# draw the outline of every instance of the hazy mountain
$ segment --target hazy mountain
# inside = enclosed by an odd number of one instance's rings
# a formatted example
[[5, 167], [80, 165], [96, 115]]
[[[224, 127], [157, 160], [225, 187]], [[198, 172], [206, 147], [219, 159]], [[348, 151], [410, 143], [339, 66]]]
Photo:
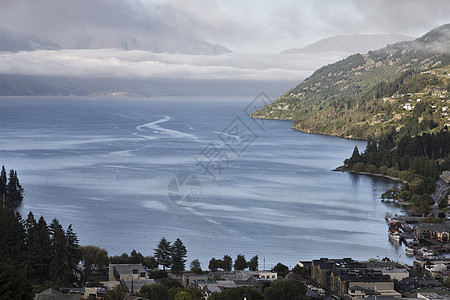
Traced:
[[10, 51], [14, 52], [21, 51], [44, 50], [60, 49], [61, 47], [57, 44], [47, 40], [37, 37], [33, 35], [27, 35], [4, 30], [0, 30], [0, 51]]
[[410, 36], [394, 34], [375, 34], [371, 35], [343, 35], [331, 37], [323, 39], [299, 49], [297, 48], [293, 48], [282, 52], [282, 54], [301, 53], [337, 52], [342, 52], [354, 54], [355, 53], [366, 53], [369, 51], [377, 50], [385, 47], [390, 44], [398, 42], [415, 40], [415, 38]]
[[131, 36], [123, 37], [109, 34], [105, 35], [90, 35], [88, 34], [76, 37], [59, 37], [54, 40], [33, 35], [27, 35], [4, 30], [0, 30], [0, 51], [28, 51], [42, 49], [90, 49], [113, 48], [125, 50], [144, 50], [152, 52], [157, 52], [178, 53], [200, 55], [214, 55], [232, 52], [225, 47], [218, 44], [213, 44], [193, 38], [184, 36], [162, 35], [151, 35], [135, 37]]
[[385, 112], [385, 104], [382, 98], [389, 97], [398, 91], [402, 86], [414, 90], [424, 82], [441, 82], [437, 75], [430, 79], [422, 76], [422, 71], [435, 70], [441, 74], [445, 73], [450, 63], [450, 24], [446, 24], [429, 32], [420, 38], [413, 41], [397, 43], [376, 51], [371, 51], [366, 54], [354, 54], [343, 60], [320, 68], [300, 84], [285, 93], [276, 100], [253, 113], [253, 117], [260, 118], [294, 120], [294, 129], [308, 132], [330, 134], [354, 138], [366, 138], [370, 135], [381, 134], [386, 129], [374, 122], [382, 115], [389, 119], [390, 114]]

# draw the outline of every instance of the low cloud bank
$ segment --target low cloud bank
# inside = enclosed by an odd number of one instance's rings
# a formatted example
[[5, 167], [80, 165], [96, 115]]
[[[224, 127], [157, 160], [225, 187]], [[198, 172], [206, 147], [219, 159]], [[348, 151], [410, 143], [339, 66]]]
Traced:
[[243, 54], [233, 53], [213, 56], [160, 53], [156, 53], [145, 51], [126, 51], [115, 49], [100, 49], [90, 50], [68, 49], [66, 50], [47, 50], [25, 51], [16, 53], [10, 52], [0, 52], [0, 74], [11, 74], [41, 76], [58, 76], [88, 78], [158, 78], [196, 80], [244, 80], [271, 81], [275, 80], [300, 81], [304, 79], [321, 66], [335, 62], [346, 57], [349, 53], [306, 53], [285, 55], [281, 54]]

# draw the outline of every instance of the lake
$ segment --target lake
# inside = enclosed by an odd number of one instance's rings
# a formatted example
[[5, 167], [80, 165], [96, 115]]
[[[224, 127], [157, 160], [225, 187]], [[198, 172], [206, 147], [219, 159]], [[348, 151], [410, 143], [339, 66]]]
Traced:
[[165, 236], [170, 242], [180, 237], [188, 251], [188, 263], [197, 257], [206, 270], [209, 259], [242, 254], [248, 259], [258, 254], [260, 267], [267, 269], [280, 262], [292, 267], [300, 260], [317, 259], [321, 257], [365, 259], [386, 257], [412, 263], [405, 255], [403, 246], [393, 246], [388, 239], [384, 212], [399, 213], [400, 208], [380, 201], [380, 194], [397, 183], [386, 179], [331, 171], [351, 155], [355, 144], [362, 152], [366, 142], [292, 131], [290, 122], [249, 119], [248, 112], [267, 98], [256, 97], [171, 97], [129, 98], [23, 97], [0, 97], [0, 162], [8, 169], [15, 169], [25, 190], [25, 198], [19, 210], [24, 218], [31, 209], [37, 219], [42, 214], [48, 223], [56, 217], [65, 228], [72, 223], [81, 245], [96, 245], [106, 249], [111, 256], [135, 249], [145, 255], [152, 255], [160, 239]]

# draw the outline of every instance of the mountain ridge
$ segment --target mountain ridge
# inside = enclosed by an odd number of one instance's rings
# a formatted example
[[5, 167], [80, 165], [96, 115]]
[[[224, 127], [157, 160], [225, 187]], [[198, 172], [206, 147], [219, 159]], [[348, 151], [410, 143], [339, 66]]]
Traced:
[[29, 34], [25, 34], [9, 31], [4, 29], [0, 29], [0, 51], [8, 51], [12, 52], [42, 50], [75, 49], [90, 49], [113, 48], [124, 50], [144, 50], [157, 53], [161, 52], [200, 55], [214, 55], [231, 53], [231, 50], [219, 44], [212, 44], [208, 42], [185, 36], [176, 36], [154, 35], [150, 34], [145, 36], [104, 36], [100, 37], [85, 35], [77, 38], [63, 39], [65, 38], [52, 39]]
[[301, 48], [292, 48], [281, 52], [281, 54], [304, 53], [331, 52], [360, 53], [365, 53], [372, 50], [377, 50], [387, 46], [388, 44], [392, 44], [397, 42], [414, 40], [415, 37], [397, 34], [379, 34], [361, 35], [356, 34], [352, 35], [341, 35], [325, 38]]

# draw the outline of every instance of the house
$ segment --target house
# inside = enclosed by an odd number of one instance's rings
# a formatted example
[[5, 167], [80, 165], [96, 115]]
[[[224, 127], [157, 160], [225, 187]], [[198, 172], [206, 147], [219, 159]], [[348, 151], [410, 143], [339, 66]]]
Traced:
[[311, 264], [311, 278], [323, 287], [331, 287], [331, 277], [333, 269], [346, 268], [361, 268], [365, 265], [362, 263], [354, 261], [350, 258], [338, 259], [334, 259], [322, 258], [318, 260], [313, 260]]
[[149, 275], [147, 271], [142, 264], [109, 264], [109, 281], [131, 280], [134, 279], [149, 279]]
[[447, 242], [449, 239], [450, 229], [450, 225], [447, 223], [440, 223], [434, 224], [422, 223], [424, 224], [419, 224], [414, 227], [414, 232], [415, 236], [419, 239], [427, 239], [436, 240], [442, 242]]
[[430, 292], [419, 292], [417, 293], [417, 297], [418, 299], [437, 300], [450, 300], [450, 296], [449, 294], [445, 294], [441, 295], [436, 293]]
[[411, 108], [413, 108], [411, 103], [406, 103], [403, 105], [403, 109], [405, 110], [409, 110], [409, 111], [413, 109]]
[[443, 263], [439, 263], [437, 264], [432, 264], [430, 265], [426, 264], [425, 266], [425, 270], [430, 273], [432, 277], [439, 279], [442, 277], [442, 273], [446, 271], [447, 271], [447, 264]]
[[115, 282], [119, 281], [121, 285], [125, 287], [128, 291], [135, 292], [139, 291], [143, 285], [151, 284], [155, 283], [154, 279], [150, 279], [147, 271], [142, 264], [109, 264], [109, 282]]
[[267, 279], [276, 280], [278, 277], [276, 272], [266, 271], [259, 271], [258, 274], [258, 278], [261, 279]]
[[187, 288], [197, 288], [197, 282], [200, 281], [205, 281], [212, 280], [212, 276], [211, 276], [204, 274], [198, 274], [192, 273], [188, 272], [190, 273], [183, 273], [181, 281], [182, 285]]
[[82, 295], [78, 294], [64, 294], [59, 291], [58, 291], [54, 289], [50, 288], [42, 292], [35, 295], [34, 299], [37, 300], [80, 300]]
[[332, 283], [331, 290], [338, 295], [343, 296], [348, 295], [354, 299], [359, 299], [366, 295], [373, 294], [377, 295], [378, 293], [383, 296], [401, 297], [401, 294], [394, 290], [394, 282], [389, 275], [383, 275], [381, 271], [368, 269], [347, 269], [343, 268], [334, 270], [332, 276]]
[[443, 171], [440, 176], [440, 178], [446, 182], [448, 184], [450, 184], [450, 171]]

